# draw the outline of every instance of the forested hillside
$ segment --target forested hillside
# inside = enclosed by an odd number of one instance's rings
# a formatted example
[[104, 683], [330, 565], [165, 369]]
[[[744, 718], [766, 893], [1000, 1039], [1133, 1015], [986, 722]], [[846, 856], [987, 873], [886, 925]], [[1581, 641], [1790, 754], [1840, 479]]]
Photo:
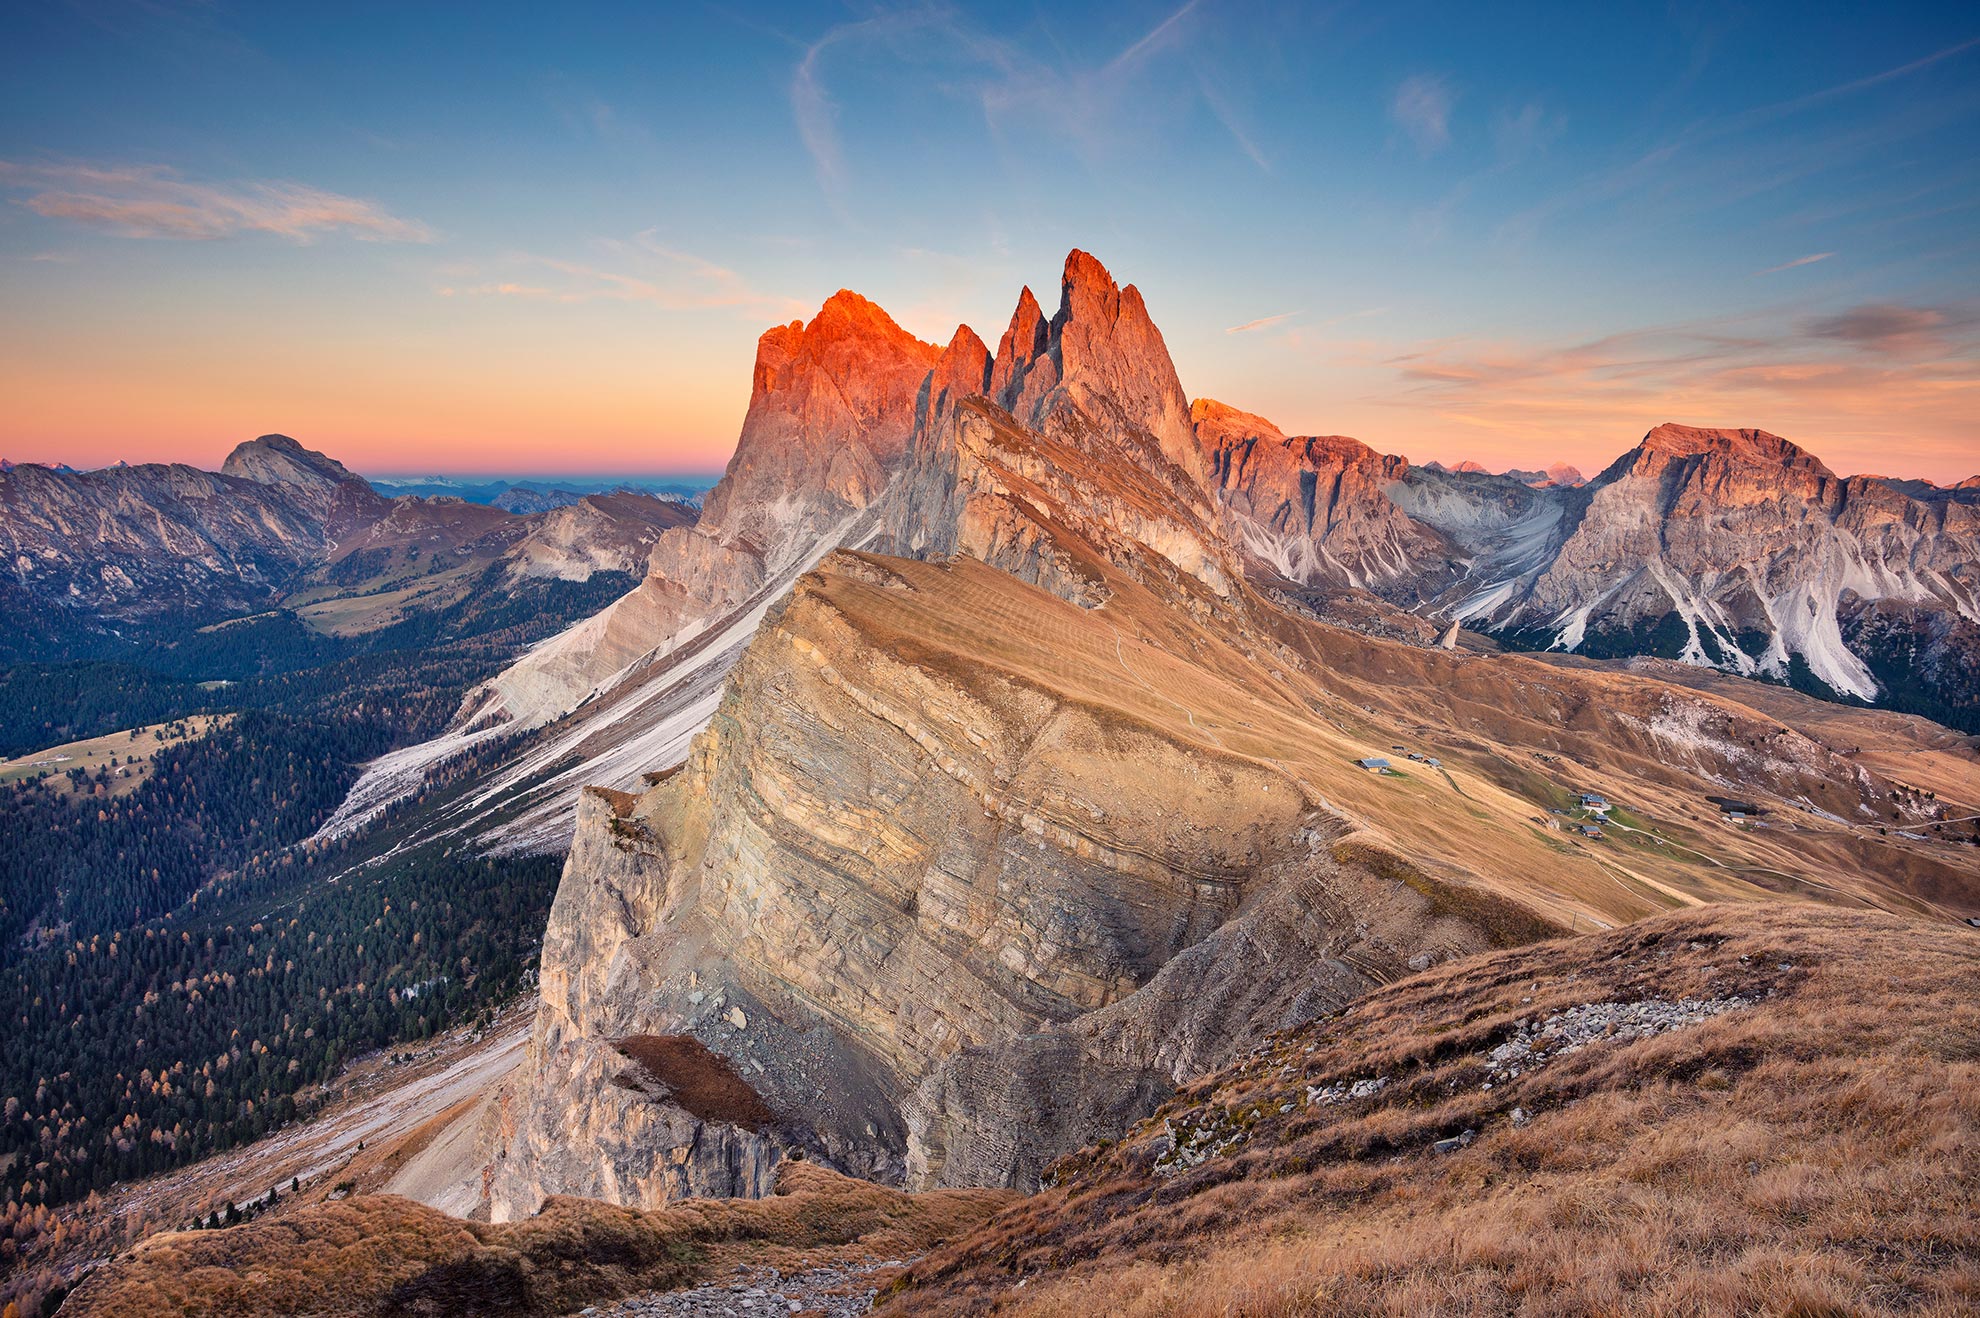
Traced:
[[[92, 657], [0, 667], [0, 752], [11, 755], [206, 714], [228, 714], [207, 735], [164, 747], [131, 746], [151, 763], [134, 789], [109, 766], [0, 787], [0, 1217], [0, 1273], [29, 1266], [60, 1220], [47, 1211], [116, 1182], [190, 1162], [305, 1116], [348, 1057], [431, 1034], [513, 996], [532, 974], [560, 859], [491, 860], [414, 844], [390, 820], [357, 850], [304, 842], [341, 801], [367, 759], [444, 728], [467, 688], [510, 662], [520, 650], [626, 591], [628, 575], [603, 571], [582, 582], [533, 580], [486, 591], [363, 637], [328, 637], [281, 610], [198, 630], [150, 633]], [[429, 793], [443, 793], [472, 763], [437, 765]], [[401, 811], [410, 826], [423, 805], [416, 799]]]
[[68, 939], [25, 957], [0, 980], [0, 1017], [8, 1043], [0, 1073], [1, 1210], [12, 1216], [40, 1204], [57, 1205], [124, 1178], [151, 1174], [255, 1137], [307, 1112], [310, 1090], [333, 1077], [343, 1061], [359, 1051], [420, 1037], [514, 993], [529, 970], [561, 862], [553, 856], [501, 861], [423, 852], [353, 872], [349, 853], [305, 859], [288, 852], [257, 857], [224, 887], [168, 917], [105, 935]]

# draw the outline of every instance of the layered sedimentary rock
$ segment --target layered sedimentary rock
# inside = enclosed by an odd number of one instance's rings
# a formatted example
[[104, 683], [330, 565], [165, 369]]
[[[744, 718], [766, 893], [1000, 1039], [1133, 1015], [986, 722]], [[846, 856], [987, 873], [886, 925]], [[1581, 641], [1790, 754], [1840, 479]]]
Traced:
[[1247, 702], [1271, 681], [1227, 653], [1233, 672], [1197, 672], [1144, 637], [1169, 606], [1108, 566], [1105, 617], [965, 557], [947, 565], [841, 554], [803, 582], [752, 643], [684, 768], [637, 799], [590, 799], [545, 940], [543, 995], [530, 1069], [494, 1194], [497, 1215], [530, 1212], [542, 1195], [605, 1181], [593, 1168], [645, 1165], [645, 1129], [622, 1119], [623, 1093], [609, 1094], [610, 1120], [591, 1117], [619, 1065], [608, 1041], [631, 1034], [693, 1033], [730, 1058], [781, 1115], [848, 1171], [916, 1184], [1032, 1184], [1050, 1157], [1116, 1129], [1190, 1075], [1233, 1054], [1276, 1025], [1338, 1004], [1425, 953], [1444, 956], [1488, 942], [1476, 925], [1435, 913], [1423, 895], [1334, 856], [1343, 825], [1286, 771], [1229, 749], [1178, 700], [1218, 689]]
[[651, 1125], [629, 1117], [612, 1039], [690, 1033], [730, 1058], [780, 1116], [847, 1171], [917, 1185], [1034, 1183], [1052, 1156], [1117, 1130], [1179, 1084], [1282, 1024], [1337, 1005], [1384, 978], [1506, 935], [1336, 848], [1353, 827], [1291, 770], [1241, 740], [1300, 736], [1311, 708], [1272, 665], [1300, 663], [1266, 627], [1208, 488], [1170, 500], [1171, 484], [1195, 479], [1168, 455], [1178, 389], [1103, 390], [1127, 367], [1106, 352], [1132, 350], [1157, 380], [1174, 377], [1138, 299], [1077, 252], [1051, 322], [1024, 296], [997, 357], [960, 329], [923, 382], [905, 468], [878, 507], [887, 555], [837, 553], [800, 582], [755, 634], [685, 765], [642, 794], [589, 797], [545, 941], [543, 996], [527, 1086], [512, 1099], [513, 1133], [493, 1191], [497, 1216], [530, 1212], [544, 1195], [613, 1181], [650, 1198], [649, 1166]]

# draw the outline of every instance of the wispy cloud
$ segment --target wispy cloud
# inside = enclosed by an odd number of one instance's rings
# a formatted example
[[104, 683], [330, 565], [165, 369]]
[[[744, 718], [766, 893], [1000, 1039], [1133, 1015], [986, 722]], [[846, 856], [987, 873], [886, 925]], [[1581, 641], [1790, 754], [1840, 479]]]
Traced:
[[1974, 37], [1899, 65], [1787, 99], [1753, 106], [1745, 110], [1697, 120], [1656, 146], [1586, 176], [1510, 217], [1500, 228], [1500, 238], [1521, 242], [1534, 239], [1542, 225], [1570, 212], [1643, 196], [1677, 199], [1680, 206], [1697, 208], [1726, 205], [1888, 150], [1892, 144], [1922, 132], [1939, 130], [1960, 112], [1957, 98], [1910, 98], [1901, 109], [1879, 118], [1865, 115], [1829, 135], [1769, 144], [1763, 156], [1755, 154], [1737, 140], [1754, 130], [1915, 75], [1980, 48], [1980, 39]]
[[1866, 303], [1835, 314], [1814, 318], [1806, 323], [1807, 332], [1816, 338], [1830, 340], [1882, 354], [1914, 354], [1935, 352], [1943, 349], [1946, 332], [1958, 328], [1963, 318], [1940, 308], [1911, 306], [1893, 303]]
[[586, 262], [519, 253], [506, 263], [517, 271], [517, 276], [447, 283], [436, 290], [444, 297], [508, 297], [567, 304], [607, 301], [649, 304], [667, 310], [735, 309], [756, 317], [783, 320], [804, 314], [809, 308], [795, 299], [763, 293], [736, 271], [695, 255], [665, 246], [650, 229], [628, 241], [610, 240], [599, 244], [600, 254], [612, 263]]
[[1835, 257], [1836, 252], [1822, 252], [1804, 256], [1755, 272], [1752, 277], [1759, 277], [1813, 264]]
[[1511, 165], [1544, 151], [1566, 130], [1567, 119], [1563, 114], [1552, 112], [1538, 102], [1529, 102], [1517, 110], [1503, 109], [1494, 116], [1492, 123], [1493, 143], [1501, 160]]
[[1980, 47], [1979, 36], [1943, 48], [1900, 65], [1786, 100], [1756, 107], [1730, 119], [1718, 127], [1723, 131], [1738, 131], [1811, 108], [1915, 74]]
[[436, 237], [425, 224], [393, 215], [373, 202], [290, 181], [207, 182], [190, 180], [162, 165], [43, 164], [0, 161], [0, 188], [17, 195], [16, 202], [45, 217], [96, 227], [124, 237], [211, 241], [247, 233], [270, 233], [304, 245], [325, 234], [340, 233], [365, 241], [427, 243]]
[[1199, 73], [1198, 86], [1205, 104], [1244, 154], [1261, 170], [1269, 174], [1272, 170], [1271, 162], [1242, 125], [1236, 111], [1207, 75]]
[[843, 191], [846, 170], [836, 125], [836, 108], [825, 88], [821, 60], [829, 48], [871, 29], [881, 20], [865, 20], [835, 28], [805, 50], [794, 71], [789, 95], [800, 138], [812, 159], [820, 187], [835, 204]]
[[1232, 335], [1262, 330], [1282, 323], [1299, 314], [1297, 310], [1259, 318], [1226, 328], [1224, 332], [1228, 335]]
[[[1186, 0], [1110, 56], [1096, 62], [1064, 55], [1048, 59], [977, 23], [953, 6], [938, 3], [872, 6], [857, 20], [838, 24], [801, 49], [787, 93], [796, 127], [826, 198], [843, 214], [851, 189], [851, 167], [840, 128], [842, 105], [832, 92], [834, 66], [860, 58], [870, 60], [861, 73], [870, 90], [890, 75], [979, 109], [995, 150], [1016, 130], [1052, 137], [1092, 164], [1108, 161], [1123, 143], [1155, 141], [1155, 121], [1178, 111], [1205, 112], [1224, 130], [1239, 153], [1262, 171], [1271, 172], [1271, 162], [1223, 81], [1191, 38], [1203, 22], [1202, 0]], [[1173, 95], [1177, 86], [1195, 89], [1195, 97]], [[870, 61], [876, 55], [887, 63], [877, 69]]]
[[1542, 443], [1597, 460], [1613, 445], [1668, 419], [1713, 425], [1755, 425], [1814, 443], [1826, 436], [1838, 439], [1830, 456], [1841, 462], [1876, 463], [1880, 441], [1901, 438], [1909, 451], [1928, 453], [1969, 434], [1974, 399], [1980, 395], [1980, 313], [1971, 307], [1873, 303], [1810, 318], [1781, 307], [1742, 315], [1637, 328], [1585, 341], [1560, 344], [1462, 338], [1408, 345], [1387, 352], [1381, 344], [1360, 345], [1357, 363], [1375, 378], [1390, 377], [1368, 401], [1403, 410], [1423, 423], [1439, 420], [1464, 432], [1520, 439], [1521, 448], [1493, 450], [1516, 455]]
[[1449, 123], [1455, 96], [1442, 78], [1430, 75], [1416, 75], [1407, 79], [1398, 87], [1390, 106], [1390, 116], [1427, 156], [1441, 150], [1450, 143]]

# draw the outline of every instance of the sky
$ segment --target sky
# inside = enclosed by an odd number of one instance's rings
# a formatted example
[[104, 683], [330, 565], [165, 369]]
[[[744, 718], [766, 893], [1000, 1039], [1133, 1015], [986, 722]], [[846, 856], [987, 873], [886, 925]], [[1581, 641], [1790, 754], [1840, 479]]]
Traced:
[[0, 455], [22, 462], [219, 461], [237, 441], [279, 430], [370, 474], [714, 472], [731, 453], [747, 401], [755, 337], [851, 286], [932, 342], [966, 322], [994, 344], [1027, 282], [1050, 307], [1066, 250], [1083, 246], [1143, 291], [1188, 391], [1266, 415], [1288, 433], [1348, 434], [1413, 460], [1601, 469], [1660, 422], [1759, 427], [1792, 438], [1839, 470], [1954, 480], [1980, 471], [1980, 17], [1971, 4], [1615, 5], [944, 4], [302, 5], [76, 0], [9, 4], [0, 52]]

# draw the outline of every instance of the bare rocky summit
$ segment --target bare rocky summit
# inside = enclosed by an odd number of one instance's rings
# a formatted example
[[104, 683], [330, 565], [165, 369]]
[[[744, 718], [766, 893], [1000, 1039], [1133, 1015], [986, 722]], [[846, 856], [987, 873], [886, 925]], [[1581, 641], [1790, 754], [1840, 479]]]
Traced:
[[864, 533], [863, 513], [887, 487], [901, 464], [915, 423], [917, 399], [939, 350], [902, 330], [880, 307], [845, 289], [826, 301], [814, 319], [771, 328], [758, 341], [749, 405], [735, 453], [693, 524], [667, 529], [653, 543], [640, 585], [603, 614], [536, 649], [468, 699], [469, 720], [536, 726], [566, 713], [634, 660], [665, 655], [767, 593], [778, 593], [823, 553]]

